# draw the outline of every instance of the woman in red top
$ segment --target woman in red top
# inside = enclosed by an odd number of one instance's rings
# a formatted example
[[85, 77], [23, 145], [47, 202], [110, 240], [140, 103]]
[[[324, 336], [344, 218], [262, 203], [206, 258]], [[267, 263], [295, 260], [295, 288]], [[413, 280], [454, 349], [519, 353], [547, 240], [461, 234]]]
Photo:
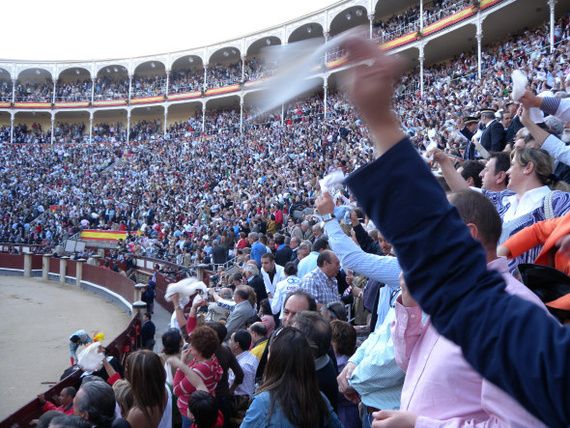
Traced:
[[240, 238], [236, 246], [236, 249], [241, 249], [247, 247], [248, 243], [246, 236], [244, 232], [240, 232], [239, 234]]
[[[219, 345], [219, 340], [217, 334], [212, 328], [205, 326], [195, 328], [189, 337], [189, 350], [185, 350], [182, 354], [182, 361], [197, 374], [201, 377], [209, 392], [214, 396], [217, 384], [222, 377], [223, 371], [214, 354]], [[189, 397], [196, 389], [190, 381], [185, 375], [183, 371], [179, 369], [176, 373], [174, 379], [174, 392], [178, 397], [178, 406], [183, 419], [182, 428], [188, 428], [192, 425], [190, 419], [186, 416]], [[193, 357], [189, 363], [190, 357]]]

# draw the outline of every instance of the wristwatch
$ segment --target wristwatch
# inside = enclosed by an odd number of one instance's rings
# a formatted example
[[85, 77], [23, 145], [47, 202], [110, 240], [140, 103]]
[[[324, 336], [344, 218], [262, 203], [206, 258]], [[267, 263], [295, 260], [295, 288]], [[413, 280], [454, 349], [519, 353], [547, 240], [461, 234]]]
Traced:
[[335, 213], [330, 213], [322, 216], [322, 218], [325, 223], [331, 220], [336, 218], [334, 214]]

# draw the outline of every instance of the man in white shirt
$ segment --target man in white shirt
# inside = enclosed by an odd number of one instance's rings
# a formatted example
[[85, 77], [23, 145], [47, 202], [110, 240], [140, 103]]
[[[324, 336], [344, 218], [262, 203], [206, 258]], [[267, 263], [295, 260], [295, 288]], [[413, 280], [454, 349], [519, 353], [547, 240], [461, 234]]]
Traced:
[[284, 267], [284, 274], [286, 278], [278, 283], [277, 283], [271, 304], [272, 313], [275, 315], [279, 314], [279, 318], [281, 321], [283, 316], [282, 312], [284, 301], [288, 294], [298, 289], [299, 287], [300, 280], [297, 276], [297, 267], [294, 262], [287, 262]]
[[267, 294], [270, 299], [273, 297], [275, 290], [277, 284], [286, 278], [284, 272], [284, 268], [280, 266], [275, 263], [275, 258], [273, 254], [268, 252], [264, 254], [261, 258], [261, 263], [262, 267], [261, 271], [265, 286]]
[[242, 383], [238, 385], [234, 384], [235, 375], [231, 371], [228, 380], [230, 387], [230, 391], [232, 395], [241, 396], [246, 396], [251, 397], [255, 392], [255, 377], [259, 361], [248, 349], [251, 344], [251, 334], [246, 330], [238, 330], [230, 336], [229, 347], [234, 354], [244, 373], [244, 378]]

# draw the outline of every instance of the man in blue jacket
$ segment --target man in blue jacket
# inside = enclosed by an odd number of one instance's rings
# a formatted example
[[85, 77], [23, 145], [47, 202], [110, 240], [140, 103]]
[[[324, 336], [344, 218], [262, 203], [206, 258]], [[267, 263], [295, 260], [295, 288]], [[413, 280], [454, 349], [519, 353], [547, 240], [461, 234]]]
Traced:
[[[374, 138], [376, 160], [353, 173], [346, 181], [358, 201], [394, 248], [412, 296], [431, 317], [433, 324], [439, 332], [461, 346], [466, 359], [481, 374], [513, 396], [528, 410], [550, 426], [569, 426], [570, 419], [570, 329], [561, 325], [537, 306], [506, 293], [504, 281], [496, 271], [487, 271], [485, 253], [481, 245], [472, 238], [457, 212], [447, 201], [443, 190], [403, 132], [391, 106], [393, 82], [398, 76], [399, 66], [397, 59], [384, 55], [369, 39], [353, 37], [343, 44], [349, 53], [349, 61], [360, 64], [347, 71], [345, 86], [351, 99], [360, 110]], [[382, 423], [389, 411], [376, 412], [375, 426], [389, 426]]]

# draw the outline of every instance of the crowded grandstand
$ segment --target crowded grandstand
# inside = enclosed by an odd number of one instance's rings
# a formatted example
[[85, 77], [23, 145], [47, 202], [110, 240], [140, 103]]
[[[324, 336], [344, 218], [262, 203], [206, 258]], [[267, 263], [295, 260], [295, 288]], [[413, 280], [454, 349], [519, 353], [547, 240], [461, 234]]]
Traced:
[[[130, 381], [136, 401], [120, 415], [132, 426], [244, 426], [263, 426], [265, 395], [284, 408], [293, 405], [272, 389], [278, 378], [262, 349], [258, 357], [253, 351], [258, 344], [275, 340], [277, 360], [280, 341], [269, 330], [284, 331], [293, 348], [297, 342], [312, 346], [317, 377], [334, 361], [334, 387], [319, 378], [316, 406], [322, 426], [361, 427], [393, 417], [397, 426], [423, 426], [420, 421], [507, 422], [520, 426], [553, 426], [534, 410], [527, 410], [462, 362], [479, 387], [488, 388], [504, 405], [489, 411], [484, 394], [462, 414], [456, 414], [440, 402], [428, 409], [429, 387], [414, 399], [402, 369], [415, 369], [392, 352], [390, 363], [367, 360], [379, 350], [370, 338], [392, 344], [389, 331], [402, 301], [397, 257], [343, 183], [330, 187], [330, 207], [324, 183], [337, 173], [344, 177], [375, 161], [374, 137], [362, 113], [344, 92], [343, 78], [353, 67], [347, 47], [329, 48], [310, 77], [317, 82], [314, 89], [269, 112], [261, 111], [259, 101], [280, 68], [264, 56], [263, 47], [317, 38], [322, 44], [345, 31], [361, 26], [376, 50], [400, 59], [400, 75], [394, 83], [393, 106], [399, 127], [447, 190], [465, 191], [470, 185], [496, 205], [504, 233], [499, 242], [510, 259], [508, 270], [519, 277], [518, 263], [536, 263], [543, 247], [517, 253], [510, 243], [516, 233], [544, 220], [564, 217], [570, 208], [570, 168], [552, 152], [544, 159], [546, 178], [535, 171], [540, 182], [494, 189], [483, 177], [492, 161], [495, 166], [504, 151], [507, 161], [503, 177], [514, 175], [513, 167], [527, 151], [533, 165], [541, 164], [534, 153], [552, 137], [570, 143], [570, 122], [544, 107], [535, 96], [565, 100], [570, 92], [569, 37], [569, 2], [515, 0], [439, 1], [395, 5], [379, 1], [372, 9], [356, 1], [341, 2], [341, 7], [305, 17], [293, 29], [277, 28], [208, 49], [209, 57], [190, 51], [129, 61], [25, 65], [0, 62], [0, 139], [2, 163], [0, 174], [0, 242], [15, 255], [25, 246], [33, 252], [93, 261], [102, 255], [101, 267], [149, 286], [144, 291], [150, 313], [158, 275], [167, 278], [162, 293], [172, 314], [171, 327], [194, 348], [193, 361], [212, 373], [196, 380], [183, 369], [190, 360], [155, 359], [141, 350], [128, 356], [132, 370], [105, 367], [105, 378], [110, 385], [122, 377]], [[162, 366], [169, 360], [174, 370], [164, 378], [170, 390], [157, 389], [157, 401], [143, 402], [143, 387], [134, 381], [134, 363]], [[511, 206], [501, 204], [503, 190], [519, 196], [549, 185], [525, 223], [512, 224]], [[241, 363], [251, 351], [257, 358], [251, 379], [224, 369], [217, 362], [225, 341]], [[359, 258], [354, 266], [344, 252], [355, 245], [376, 257], [389, 258], [390, 270], [377, 276]], [[199, 277], [217, 292], [168, 294], [167, 284], [187, 280], [200, 270]], [[91, 233], [124, 233], [108, 247], [93, 244], [69, 251], [68, 242], [80, 241]], [[292, 427], [314, 422], [307, 409], [274, 411], [272, 403], [268, 417], [288, 418]], [[321, 319], [332, 322], [326, 350], [315, 354], [319, 337], [315, 330]], [[517, 69], [526, 77], [526, 92], [521, 101], [513, 99], [513, 73]], [[195, 424], [205, 416], [191, 415], [198, 399], [217, 417], [207, 425]], [[494, 123], [502, 137], [486, 148], [484, 133]], [[287, 302], [306, 299], [306, 306], [289, 320]], [[382, 409], [417, 413], [414, 421], [376, 412]], [[363, 367], [380, 364], [388, 383], [369, 381], [379, 374]], [[289, 293], [278, 298], [279, 282], [295, 277]], [[136, 259], [153, 260], [155, 271], [137, 270]], [[349, 242], [341, 241], [330, 222], [336, 217]], [[542, 109], [538, 120], [530, 119], [526, 102]], [[201, 325], [223, 321], [225, 333]], [[319, 289], [322, 281], [332, 285], [334, 297]], [[247, 302], [251, 306], [244, 319], [235, 320]], [[324, 315], [319, 320], [306, 313], [318, 310]], [[356, 366], [362, 368], [358, 380], [351, 376]], [[541, 206], [547, 197], [554, 214]]]

